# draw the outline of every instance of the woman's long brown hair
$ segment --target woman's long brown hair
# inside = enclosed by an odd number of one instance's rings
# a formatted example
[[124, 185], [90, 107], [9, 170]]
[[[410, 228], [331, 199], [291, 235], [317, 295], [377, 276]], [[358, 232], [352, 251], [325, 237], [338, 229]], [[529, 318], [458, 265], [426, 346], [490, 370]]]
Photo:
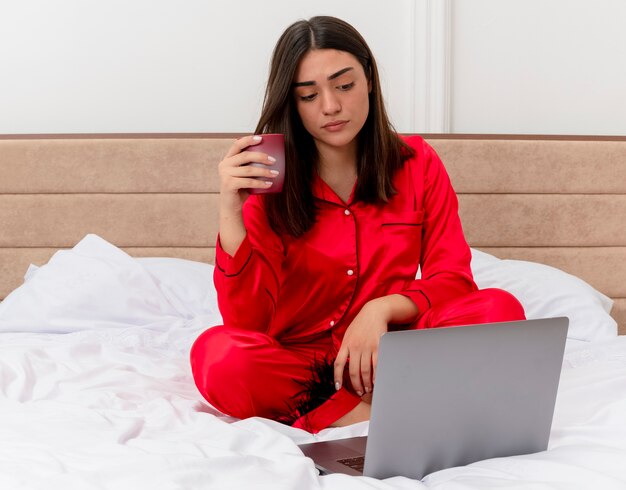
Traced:
[[278, 233], [286, 233], [296, 237], [301, 236], [315, 224], [316, 208], [311, 186], [318, 155], [314, 140], [304, 127], [297, 112], [292, 85], [296, 70], [302, 57], [311, 49], [334, 49], [350, 53], [360, 62], [371, 84], [369, 115], [358, 136], [357, 181], [354, 199], [369, 203], [386, 202], [395, 192], [392, 182], [395, 171], [415, 152], [395, 133], [385, 111], [377, 67], [371, 51], [362, 36], [351, 25], [335, 17], [320, 16], [298, 21], [287, 28], [278, 41], [273, 53], [262, 113], [254, 133], [281, 133], [285, 135], [286, 170], [282, 193], [263, 195], [270, 226]]

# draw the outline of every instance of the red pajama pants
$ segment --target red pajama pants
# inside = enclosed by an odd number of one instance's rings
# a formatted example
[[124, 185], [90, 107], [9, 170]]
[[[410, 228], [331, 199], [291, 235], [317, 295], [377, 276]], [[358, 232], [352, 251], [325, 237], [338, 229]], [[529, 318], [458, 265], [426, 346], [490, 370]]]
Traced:
[[[195, 382], [202, 395], [216, 408], [226, 414], [240, 418], [257, 416], [284, 421], [293, 417], [293, 408], [298, 402], [298, 397], [303, 396], [303, 387], [312, 377], [311, 365], [337, 353], [329, 331], [305, 343], [289, 343], [288, 339], [277, 340], [263, 333], [219, 326], [207, 330], [198, 337], [191, 350], [191, 365]], [[410, 328], [418, 329], [520, 320], [525, 318], [523, 308], [513, 295], [498, 289], [487, 289], [477, 291], [430, 308], [413, 323]], [[353, 409], [361, 399], [349, 388], [343, 387], [317, 408], [295, 420], [294, 426], [316, 432], [327, 427]]]

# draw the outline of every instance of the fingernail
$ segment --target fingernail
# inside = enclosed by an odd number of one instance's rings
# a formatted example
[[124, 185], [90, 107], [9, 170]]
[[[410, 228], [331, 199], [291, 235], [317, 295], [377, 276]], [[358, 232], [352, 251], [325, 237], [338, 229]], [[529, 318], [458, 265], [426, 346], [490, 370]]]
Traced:
[[278, 175], [279, 173], [279, 171], [275, 170], [270, 170], [270, 173], [274, 175]]
[[341, 388], [341, 384], [338, 380], [336, 383], [335, 381], [335, 389], [338, 390]]
[[265, 181], [264, 184], [268, 186], [270, 186], [274, 183], [270, 181], [269, 181]]
[[255, 135], [253, 138], [254, 141], [258, 141], [257, 142], [262, 140], [262, 137], [258, 135]]
[[271, 163], [275, 163], [276, 161], [276, 159], [274, 157], [270, 156], [268, 156], [268, 161], [273, 162]]
[[367, 393], [371, 392], [370, 391], [369, 387], [365, 387], [365, 392]]
[[359, 397], [363, 395], [364, 394], [360, 391], [358, 391], [356, 392]]

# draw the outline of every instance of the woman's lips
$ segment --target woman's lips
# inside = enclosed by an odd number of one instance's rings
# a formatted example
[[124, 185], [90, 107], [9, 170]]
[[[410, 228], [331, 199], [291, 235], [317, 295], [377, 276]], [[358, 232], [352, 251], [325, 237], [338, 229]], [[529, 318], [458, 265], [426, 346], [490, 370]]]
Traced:
[[349, 122], [344, 120], [341, 120], [337, 121], [333, 121], [328, 123], [323, 126], [323, 130], [324, 129], [331, 132], [341, 131], [340, 130]]

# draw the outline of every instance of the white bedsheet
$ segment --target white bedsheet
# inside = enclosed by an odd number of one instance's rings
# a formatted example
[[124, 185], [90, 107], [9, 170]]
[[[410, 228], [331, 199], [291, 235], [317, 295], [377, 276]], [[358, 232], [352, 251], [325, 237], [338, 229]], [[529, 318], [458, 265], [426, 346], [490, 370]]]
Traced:
[[[195, 391], [185, 352], [201, 326], [189, 324], [173, 325], [170, 332], [160, 333], [144, 329], [129, 331], [92, 330], [73, 334], [0, 334], [0, 488], [83, 488], [157, 489], [164, 488], [324, 488], [340, 489], [381, 488], [464, 488], [626, 489], [626, 337], [597, 344], [569, 346], [565, 361], [548, 452], [486, 461], [431, 474], [422, 483], [399, 477], [384, 481], [335, 475], [318, 477], [311, 461], [303, 457], [295, 444], [316, 439], [307, 433], [263, 419], [236, 421], [215, 413]], [[349, 428], [324, 430], [317, 438], [326, 439], [366, 433], [367, 422]]]
[[626, 336], [593, 343], [568, 341], [548, 452], [490, 460], [434, 473], [420, 482], [399, 477], [381, 481], [337, 475], [319, 477], [312, 463], [298, 450], [297, 443], [367, 434], [367, 422], [343, 429], [327, 429], [316, 436], [264, 419], [233, 420], [212, 410], [196, 391], [189, 368], [188, 350], [200, 331], [220, 321], [218, 313], [168, 312], [167, 323], [136, 325], [117, 314], [114, 328], [107, 324], [104, 309], [92, 323], [82, 325], [75, 314], [65, 333], [6, 332], [10, 317], [37, 305], [14, 300], [12, 313], [5, 318], [0, 339], [0, 489], [238, 489], [257, 488], [286, 489], [411, 489], [626, 489]]

